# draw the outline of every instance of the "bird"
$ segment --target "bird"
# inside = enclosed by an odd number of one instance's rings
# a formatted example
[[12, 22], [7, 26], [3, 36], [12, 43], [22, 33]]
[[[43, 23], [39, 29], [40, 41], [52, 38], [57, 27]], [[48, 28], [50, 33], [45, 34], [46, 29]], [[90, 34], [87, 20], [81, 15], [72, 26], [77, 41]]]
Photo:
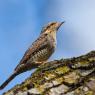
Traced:
[[41, 32], [37, 40], [35, 40], [32, 44], [27, 50], [19, 63], [14, 70], [14, 71], [8, 79], [0, 86], [0, 90], [4, 89], [9, 83], [11, 81], [18, 75], [29, 70], [36, 68], [42, 64], [47, 61], [54, 52], [56, 47], [56, 34], [61, 25], [66, 21], [62, 21], [64, 22], [51, 22], [46, 25], [42, 28]]

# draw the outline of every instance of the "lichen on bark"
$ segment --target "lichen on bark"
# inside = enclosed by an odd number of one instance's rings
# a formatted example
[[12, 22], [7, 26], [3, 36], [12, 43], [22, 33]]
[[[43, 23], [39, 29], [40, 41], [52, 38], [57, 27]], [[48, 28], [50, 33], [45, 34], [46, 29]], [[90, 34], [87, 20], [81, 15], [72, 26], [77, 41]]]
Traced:
[[95, 95], [95, 51], [92, 51], [84, 55], [77, 57], [75, 57], [67, 59], [64, 59], [56, 60], [42, 64], [32, 75], [23, 82], [22, 83], [17, 85], [8, 91], [3, 94], [6, 95]]

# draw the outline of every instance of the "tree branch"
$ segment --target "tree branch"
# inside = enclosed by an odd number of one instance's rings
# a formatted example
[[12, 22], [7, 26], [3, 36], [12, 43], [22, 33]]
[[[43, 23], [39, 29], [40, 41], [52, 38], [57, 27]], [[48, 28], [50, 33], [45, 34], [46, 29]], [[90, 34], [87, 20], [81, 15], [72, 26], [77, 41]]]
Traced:
[[33, 74], [22, 83], [17, 85], [5, 93], [3, 94], [6, 95], [69, 95], [94, 95], [95, 93], [95, 51], [92, 51], [87, 54], [79, 57], [66, 59], [56, 60], [49, 62], [46, 63], [41, 65]]

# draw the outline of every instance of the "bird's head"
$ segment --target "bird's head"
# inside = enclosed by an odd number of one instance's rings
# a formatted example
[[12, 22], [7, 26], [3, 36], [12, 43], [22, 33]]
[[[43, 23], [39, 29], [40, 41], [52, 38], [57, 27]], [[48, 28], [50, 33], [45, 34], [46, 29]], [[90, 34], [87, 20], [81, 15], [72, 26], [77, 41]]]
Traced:
[[55, 34], [60, 27], [65, 21], [60, 23], [58, 22], [52, 22], [48, 24], [42, 28], [41, 34], [46, 33], [50, 33], [55, 32]]

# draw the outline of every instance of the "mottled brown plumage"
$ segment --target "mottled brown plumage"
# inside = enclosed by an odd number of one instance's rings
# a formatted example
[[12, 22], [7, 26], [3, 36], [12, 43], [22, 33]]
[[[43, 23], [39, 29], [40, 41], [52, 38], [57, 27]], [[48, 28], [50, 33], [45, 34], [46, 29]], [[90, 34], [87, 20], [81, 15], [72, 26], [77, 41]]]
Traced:
[[15, 69], [13, 73], [0, 87], [0, 89], [2, 89], [13, 79], [19, 74], [20, 74], [36, 67], [40, 65], [44, 62], [47, 61], [54, 51], [56, 46], [56, 32], [59, 28], [64, 22], [60, 23], [56, 22], [51, 22], [53, 23], [50, 23], [42, 29], [40, 36], [30, 47], [25, 53], [22, 59]]

